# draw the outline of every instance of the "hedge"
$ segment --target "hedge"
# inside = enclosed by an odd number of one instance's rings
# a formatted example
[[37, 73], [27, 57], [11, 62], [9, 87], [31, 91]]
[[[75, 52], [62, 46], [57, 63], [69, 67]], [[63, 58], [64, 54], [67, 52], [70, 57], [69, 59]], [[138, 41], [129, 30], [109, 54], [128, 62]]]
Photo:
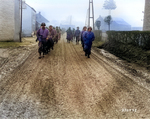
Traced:
[[150, 31], [107, 31], [108, 36], [108, 40], [110, 41], [114, 41], [126, 44], [131, 44], [131, 45], [139, 47], [145, 50], [150, 50]]
[[108, 38], [108, 42], [107, 42], [98, 48], [103, 48], [113, 54], [117, 56], [130, 62], [133, 62], [142, 65], [147, 66], [149, 65], [150, 67], [150, 53], [148, 53], [148, 50], [150, 50], [150, 31], [107, 31]]

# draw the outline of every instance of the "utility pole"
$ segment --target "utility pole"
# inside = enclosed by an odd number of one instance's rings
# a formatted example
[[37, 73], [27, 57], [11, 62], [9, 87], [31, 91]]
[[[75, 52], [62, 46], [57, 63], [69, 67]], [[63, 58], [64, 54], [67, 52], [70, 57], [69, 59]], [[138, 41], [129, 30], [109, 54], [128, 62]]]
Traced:
[[20, 6], [21, 10], [21, 14], [19, 15], [21, 15], [21, 19], [20, 30], [20, 42], [22, 42], [22, 0], [20, 0], [21, 4], [20, 2], [21, 8]]
[[149, 31], [150, 29], [150, 0], [145, 0], [145, 6], [144, 17], [143, 30], [145, 31]]
[[88, 27], [91, 26], [90, 22], [91, 24], [91, 20], [92, 18], [93, 26], [93, 30], [95, 30], [94, 23], [94, 9], [93, 0], [89, 0], [89, 14], [88, 23]]

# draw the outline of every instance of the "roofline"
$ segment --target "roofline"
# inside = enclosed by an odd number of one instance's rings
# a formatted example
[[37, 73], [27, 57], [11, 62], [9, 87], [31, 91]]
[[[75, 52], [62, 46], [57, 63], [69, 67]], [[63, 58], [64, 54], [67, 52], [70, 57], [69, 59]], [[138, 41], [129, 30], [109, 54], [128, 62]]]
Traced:
[[32, 10], [36, 12], [37, 11], [25, 2], [25, 4], [29, 6]]
[[[40, 23], [41, 22], [35, 21], [40, 24], [44, 22], [42, 22]], [[49, 21], [47, 22], [44, 23], [51, 23]]]
[[[40, 14], [47, 22], [47, 23], [51, 22], [45, 18], [45, 17]], [[38, 14], [40, 13], [36, 13], [36, 17]]]

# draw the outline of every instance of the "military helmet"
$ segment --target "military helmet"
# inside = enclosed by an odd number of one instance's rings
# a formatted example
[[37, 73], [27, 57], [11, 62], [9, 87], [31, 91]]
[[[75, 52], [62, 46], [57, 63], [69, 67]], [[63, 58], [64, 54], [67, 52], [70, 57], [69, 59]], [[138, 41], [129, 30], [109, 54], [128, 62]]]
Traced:
[[40, 25], [42, 26], [46, 26], [46, 24], [44, 22]]

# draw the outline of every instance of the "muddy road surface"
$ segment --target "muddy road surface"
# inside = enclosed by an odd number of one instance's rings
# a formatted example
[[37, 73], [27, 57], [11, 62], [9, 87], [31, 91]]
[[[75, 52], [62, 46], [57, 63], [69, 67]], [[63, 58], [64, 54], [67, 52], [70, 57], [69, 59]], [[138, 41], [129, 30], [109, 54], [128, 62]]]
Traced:
[[73, 43], [66, 43], [66, 40], [62, 38], [59, 43], [55, 45], [54, 50], [47, 55], [43, 58], [39, 60], [38, 58], [37, 47], [30, 54], [26, 60], [8, 75], [4, 78], [0, 80], [0, 118], [30, 118], [61, 119], [150, 119], [150, 92], [146, 89], [135, 82], [130, 78], [124, 74], [125, 73], [120, 72], [103, 60], [101, 56], [95, 52], [93, 52], [90, 59], [86, 58], [82, 49], [80, 45], [76, 45]]

